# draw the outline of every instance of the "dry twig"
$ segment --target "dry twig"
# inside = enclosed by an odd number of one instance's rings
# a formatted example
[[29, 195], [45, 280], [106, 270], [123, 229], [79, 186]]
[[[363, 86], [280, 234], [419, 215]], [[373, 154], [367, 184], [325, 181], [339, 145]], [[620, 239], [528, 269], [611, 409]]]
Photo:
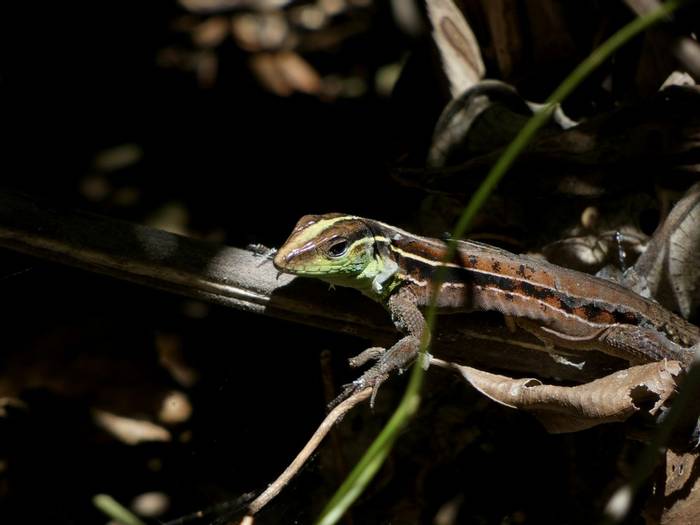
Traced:
[[367, 388], [354, 394], [335, 407], [326, 417], [307, 443], [283, 473], [262, 493], [248, 505], [248, 514], [244, 520], [251, 520], [252, 516], [257, 513], [272, 500], [301, 468], [317, 448], [333, 426], [350, 410], [370, 397], [372, 389]]

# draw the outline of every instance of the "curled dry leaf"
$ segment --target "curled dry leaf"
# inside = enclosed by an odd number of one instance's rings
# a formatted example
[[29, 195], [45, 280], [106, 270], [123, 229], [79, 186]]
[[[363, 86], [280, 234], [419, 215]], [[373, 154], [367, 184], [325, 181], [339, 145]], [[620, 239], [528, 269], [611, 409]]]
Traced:
[[[508, 144], [516, 135], [535, 111], [541, 110], [544, 106], [524, 99], [512, 85], [496, 80], [484, 80], [475, 83], [447, 104], [434, 129], [432, 142], [428, 157], [428, 166], [435, 167], [456, 164], [493, 151]], [[573, 127], [576, 123], [565, 115], [559, 106], [554, 113], [559, 116], [548, 123], [546, 129], [551, 132], [556, 132]]]
[[653, 297], [670, 310], [677, 311], [686, 318], [693, 316], [697, 311], [700, 300], [700, 266], [697, 260], [697, 255], [700, 250], [700, 183], [696, 183], [685, 194], [654, 234], [645, 252], [641, 255], [633, 268], [624, 275], [625, 284], [644, 296]]
[[637, 412], [643, 410], [653, 415], [675, 391], [677, 377], [682, 370], [678, 361], [661, 361], [625, 369], [586, 384], [568, 387], [543, 384], [540, 380], [532, 378], [516, 379], [486, 372], [466, 366], [453, 365], [471, 385], [491, 399], [503, 405], [532, 412], [550, 433], [559, 433], [579, 431], [604, 423], [624, 421]]
[[679, 454], [669, 449], [666, 453], [666, 473], [663, 491], [662, 508], [660, 524], [665, 525], [684, 523], [697, 523], [700, 519], [700, 481], [697, 475], [698, 461], [700, 453], [694, 452]]
[[[610, 236], [589, 234], [578, 236], [566, 237], [548, 244], [541, 249], [547, 260], [561, 266], [590, 273], [594, 273], [601, 269], [605, 264], [615, 264], [618, 260], [615, 239]], [[622, 249], [624, 254], [635, 253], [642, 244], [638, 242], [634, 243], [626, 242]], [[632, 237], [631, 241], [637, 241], [639, 238]], [[628, 241], [627, 237], [623, 237], [623, 241]]]
[[460, 162], [500, 147], [509, 142], [532, 114], [527, 104], [511, 85], [496, 80], [486, 80], [475, 83], [452, 100], [443, 111], [434, 129], [432, 142], [428, 157], [428, 166], [439, 167]]

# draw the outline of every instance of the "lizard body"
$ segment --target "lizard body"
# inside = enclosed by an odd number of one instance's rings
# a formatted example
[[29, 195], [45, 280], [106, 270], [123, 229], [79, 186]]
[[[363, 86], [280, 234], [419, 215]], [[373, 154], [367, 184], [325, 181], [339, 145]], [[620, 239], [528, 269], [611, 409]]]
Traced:
[[[445, 263], [447, 244], [439, 240], [415, 235], [390, 225], [370, 219], [334, 213], [322, 215], [308, 215], [300, 219], [289, 238], [275, 256], [274, 264], [281, 271], [303, 276], [319, 278], [333, 284], [355, 288], [387, 307], [397, 328], [404, 334], [403, 338], [379, 357], [378, 362], [357, 381], [355, 387], [378, 386], [392, 370], [405, 367], [417, 354], [426, 323], [421, 312], [430, 302], [436, 272], [442, 267], [444, 280], [437, 292], [436, 304], [439, 313], [485, 310], [497, 311], [515, 319], [516, 323], [552, 346], [578, 350], [596, 350], [625, 359], [632, 364], [671, 359], [688, 363], [692, 357], [691, 347], [700, 341], [699, 329], [661, 306], [612, 281], [557, 266], [536, 258], [520, 255], [472, 241], [458, 241], [456, 258]], [[355, 364], [368, 360], [361, 354]]]

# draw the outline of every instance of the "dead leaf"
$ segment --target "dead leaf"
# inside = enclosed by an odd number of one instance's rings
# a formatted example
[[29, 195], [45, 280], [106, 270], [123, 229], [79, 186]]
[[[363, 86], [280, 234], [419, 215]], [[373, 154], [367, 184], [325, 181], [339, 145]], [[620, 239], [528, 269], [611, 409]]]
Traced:
[[465, 17], [452, 0], [427, 0], [428, 13], [433, 29], [433, 38], [440, 53], [444, 70], [450, 84], [450, 90], [453, 98], [457, 97], [482, 79], [485, 73], [485, 68], [477, 40]]
[[192, 36], [194, 43], [198, 46], [210, 48], [220, 45], [229, 34], [229, 24], [227, 18], [221, 16], [217, 16], [206, 19], [194, 28]]
[[550, 433], [559, 433], [579, 431], [604, 423], [624, 421], [636, 412], [645, 411], [652, 415], [675, 393], [676, 379], [682, 368], [678, 361], [662, 361], [628, 368], [589, 383], [570, 387], [543, 384], [540, 380], [532, 378], [516, 379], [486, 372], [470, 367], [452, 364], [472, 386], [491, 399], [508, 407], [525, 410], [534, 414]]
[[278, 53], [259, 53], [252, 57], [250, 62], [252, 70], [262, 85], [270, 91], [279, 96], [289, 96], [295, 92], [300, 92], [308, 94], [318, 94], [321, 90], [321, 79], [315, 69], [296, 53], [292, 52], [282, 52]]
[[166, 429], [150, 421], [121, 416], [115, 414], [111, 412], [100, 410], [93, 410], [93, 417], [96, 424], [108, 432], [117, 439], [129, 445], [134, 445], [145, 442], [161, 441], [162, 442], [171, 440], [171, 433]]
[[697, 255], [700, 251], [700, 183], [695, 183], [674, 207], [664, 222], [655, 232], [645, 251], [631, 270], [624, 275], [625, 283], [641, 295], [653, 297], [668, 309], [678, 312], [687, 319], [695, 314], [700, 303], [700, 266], [697, 260]]
[[667, 525], [682, 523], [700, 523], [700, 481], [697, 475], [697, 463], [700, 453], [696, 452], [681, 454], [668, 450], [666, 454], [666, 470], [665, 485], [663, 489], [664, 498], [660, 524]]

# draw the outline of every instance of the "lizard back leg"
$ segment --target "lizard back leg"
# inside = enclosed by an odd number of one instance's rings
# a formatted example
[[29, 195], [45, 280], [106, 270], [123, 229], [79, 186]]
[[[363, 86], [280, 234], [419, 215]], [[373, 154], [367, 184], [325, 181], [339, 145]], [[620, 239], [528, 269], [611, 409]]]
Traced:
[[653, 329], [637, 326], [616, 324], [609, 327], [599, 338], [601, 342], [605, 344], [608, 350], [601, 348], [601, 351], [614, 355], [618, 352], [633, 364], [637, 364], [666, 359], [679, 361], [686, 365], [693, 359], [693, 350], [689, 348], [684, 348], [668, 339], [662, 334]]

